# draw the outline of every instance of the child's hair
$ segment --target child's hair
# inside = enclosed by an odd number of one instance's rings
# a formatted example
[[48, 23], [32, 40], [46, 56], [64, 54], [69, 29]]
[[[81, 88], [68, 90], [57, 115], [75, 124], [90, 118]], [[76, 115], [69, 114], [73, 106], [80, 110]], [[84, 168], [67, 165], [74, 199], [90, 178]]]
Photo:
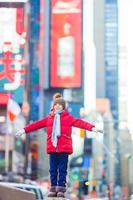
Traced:
[[53, 96], [53, 106], [57, 104], [57, 103], [63, 106], [63, 109], [65, 109], [66, 105], [66, 103], [64, 99], [63, 98], [62, 94], [60, 93], [55, 93]]

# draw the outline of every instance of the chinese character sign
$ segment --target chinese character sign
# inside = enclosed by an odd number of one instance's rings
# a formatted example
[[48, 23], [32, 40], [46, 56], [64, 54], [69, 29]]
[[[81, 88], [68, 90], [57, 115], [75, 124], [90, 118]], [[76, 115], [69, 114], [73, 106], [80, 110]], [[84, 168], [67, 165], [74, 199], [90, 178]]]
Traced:
[[21, 55], [15, 55], [14, 58], [12, 53], [8, 51], [7, 53], [6, 51], [0, 59], [0, 67], [1, 65], [0, 72], [0, 79], [1, 83], [0, 90], [8, 91], [12, 91], [17, 89], [18, 88], [22, 85], [23, 85], [24, 81], [21, 77], [25, 72], [25, 70], [23, 68], [22, 60]]
[[[23, 55], [24, 57], [24, 48], [26, 32], [24, 30], [24, 11], [23, 7], [16, 7], [18, 8], [12, 7], [14, 8], [8, 7], [0, 7], [0, 59], [0, 92], [11, 92], [16, 100], [20, 103], [22, 102], [22, 98], [24, 87], [25, 78], [24, 80], [25, 74], [24, 60]], [[18, 95], [18, 100], [17, 98]]]

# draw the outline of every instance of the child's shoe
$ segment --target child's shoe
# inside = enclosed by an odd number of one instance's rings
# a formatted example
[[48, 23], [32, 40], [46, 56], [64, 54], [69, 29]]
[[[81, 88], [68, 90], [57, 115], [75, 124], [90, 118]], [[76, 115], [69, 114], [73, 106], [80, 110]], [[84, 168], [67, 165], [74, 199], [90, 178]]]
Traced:
[[48, 196], [49, 197], [57, 197], [56, 186], [52, 186], [49, 191]]
[[65, 198], [66, 187], [60, 186], [58, 186], [57, 189], [57, 197]]

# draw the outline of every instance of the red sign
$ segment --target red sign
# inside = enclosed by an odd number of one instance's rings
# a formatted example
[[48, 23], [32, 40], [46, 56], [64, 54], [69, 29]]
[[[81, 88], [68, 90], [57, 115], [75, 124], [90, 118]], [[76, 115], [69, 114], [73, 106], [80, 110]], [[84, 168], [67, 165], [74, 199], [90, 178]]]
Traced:
[[9, 98], [10, 97], [9, 94], [0, 93], [0, 105], [7, 105]]
[[81, 77], [82, 55], [82, 0], [52, 0], [51, 7], [51, 46], [50, 44], [51, 49], [50, 76], [50, 83], [51, 87], [60, 87], [67, 88], [80, 87], [81, 85]]
[[1, 28], [0, 35], [0, 91], [3, 92], [7, 91], [12, 93], [13, 97], [17, 102], [22, 103], [23, 99], [24, 86], [25, 82], [25, 61], [24, 59], [25, 53], [24, 49], [26, 44], [27, 19], [28, 15], [27, 16], [25, 12], [25, 8], [24, 4], [12, 4], [12, 6], [7, 3], [5, 7], [0, 7], [0, 30]]
[[[25, 74], [25, 69], [19, 69], [19, 70], [12, 67], [12, 65], [19, 64], [17, 65], [21, 65], [22, 61], [23, 60], [19, 60], [19, 61], [13, 59], [12, 57], [12, 53], [8, 51], [9, 52], [5, 52], [5, 58], [1, 59], [0, 60], [0, 65], [1, 65], [5, 66], [3, 67], [3, 71], [0, 72], [0, 81], [4, 79], [5, 78], [10, 82], [12, 82], [13, 84], [13, 82], [17, 84], [18, 87], [19, 85], [24, 83], [24, 80], [21, 80], [21, 74]], [[6, 85], [5, 83], [5, 88], [3, 89], [6, 89]]]

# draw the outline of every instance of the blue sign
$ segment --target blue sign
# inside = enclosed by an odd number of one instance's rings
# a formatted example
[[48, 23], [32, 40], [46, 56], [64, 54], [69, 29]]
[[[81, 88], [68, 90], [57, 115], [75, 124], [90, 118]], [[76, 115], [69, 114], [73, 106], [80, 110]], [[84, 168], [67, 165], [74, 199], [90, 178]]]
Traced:
[[89, 168], [91, 163], [91, 158], [90, 160], [89, 156], [84, 156], [83, 161], [83, 167], [85, 168]]

